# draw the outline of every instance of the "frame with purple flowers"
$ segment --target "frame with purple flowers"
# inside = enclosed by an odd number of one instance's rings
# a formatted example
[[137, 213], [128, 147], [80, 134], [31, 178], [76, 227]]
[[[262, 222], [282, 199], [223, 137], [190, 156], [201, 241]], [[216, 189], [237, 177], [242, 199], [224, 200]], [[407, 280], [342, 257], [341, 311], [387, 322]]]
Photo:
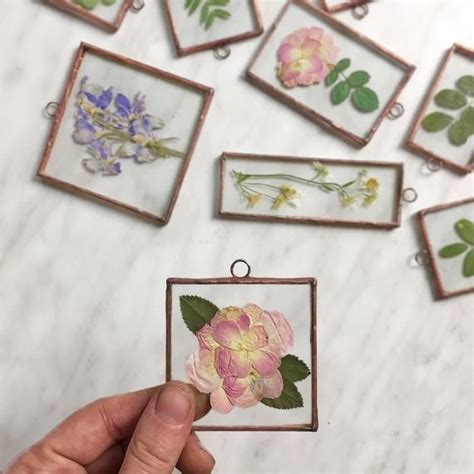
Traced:
[[84, 20], [110, 32], [116, 32], [120, 27], [128, 11], [132, 6], [134, 0], [119, 0], [122, 4], [114, 20], [113, 21], [109, 21], [94, 13], [85, 9], [79, 5], [74, 4], [71, 0], [48, 0], [52, 5], [62, 10], [72, 14]]
[[[173, 336], [174, 319], [182, 319], [178, 309], [175, 305], [175, 297], [180, 292], [178, 288], [183, 287], [197, 288], [211, 287], [217, 290], [221, 287], [233, 286], [228, 289], [234, 292], [239, 287], [243, 290], [254, 287], [257, 292], [260, 285], [275, 285], [280, 292], [286, 285], [290, 290], [298, 288], [307, 292], [309, 309], [307, 324], [307, 332], [303, 332], [304, 336], [308, 338], [309, 347], [310, 387], [309, 395], [310, 401], [308, 422], [302, 423], [261, 424], [257, 422], [228, 424], [211, 423], [207, 424], [199, 423], [194, 425], [193, 429], [199, 431], [318, 431], [317, 388], [317, 282], [313, 277], [303, 278], [259, 278], [250, 276], [250, 266], [243, 260], [236, 260], [231, 267], [231, 277], [215, 278], [167, 278], [166, 300], [166, 381], [173, 380], [176, 376], [173, 370], [173, 337], [179, 337], [179, 347], [186, 345], [179, 336]], [[239, 277], [234, 271], [235, 264], [243, 264], [247, 266], [247, 273]], [[291, 410], [276, 410], [280, 412], [285, 412], [286, 419], [291, 416]], [[287, 315], [291, 324], [291, 318]]]
[[[37, 174], [47, 183], [82, 196], [146, 219], [158, 225], [166, 225], [169, 221], [213, 97], [213, 89], [167, 72], [82, 42], [76, 55], [61, 101], [58, 105], [54, 118], [54, 124], [51, 130]], [[186, 104], [182, 107], [188, 134], [184, 137], [188, 144], [183, 150], [177, 151], [170, 145], [166, 145], [166, 139], [155, 140], [161, 147], [159, 151], [162, 155], [160, 161], [181, 160], [174, 168], [172, 180], [164, 186], [168, 191], [161, 203], [162, 212], [156, 212], [155, 207], [132, 204], [125, 199], [113, 197], [105, 193], [74, 181], [50, 170], [52, 163], [58, 164], [67, 171], [71, 153], [61, 153], [59, 159], [54, 149], [59, 137], [65, 140], [64, 136], [69, 137], [68, 146], [74, 146], [79, 143], [91, 143], [86, 151], [93, 154], [92, 158], [81, 160], [87, 172], [91, 170], [90, 164], [104, 160], [104, 167], [92, 170], [103, 175], [92, 178], [112, 179], [121, 172], [116, 163], [107, 156], [103, 156], [103, 150], [95, 146], [98, 141], [94, 135], [83, 141], [84, 135], [97, 133], [90, 123], [75, 114], [83, 112], [74, 101], [73, 90], [81, 92], [85, 78], [78, 78], [87, 59], [92, 60], [109, 74], [112, 67], [121, 68], [119, 73], [128, 75], [143, 74], [142, 79], [153, 83], [153, 94], [159, 93], [160, 84], [155, 85], [155, 81], [161, 81], [162, 87], [177, 90], [184, 101], [191, 96], [194, 114], [186, 109]], [[140, 109], [133, 113], [142, 121], [138, 125], [142, 127], [137, 138], [143, 141], [144, 133], [154, 134], [154, 129], [161, 125], [152, 126], [156, 118], [145, 113], [145, 96], [136, 93], [133, 104], [122, 94], [117, 93], [114, 102], [117, 111], [110, 115], [113, 121], [122, 110], [121, 118], [127, 112], [123, 110], [136, 105]], [[128, 181], [131, 188], [143, 193], [154, 204], [160, 190], [156, 191], [158, 183], [151, 181], [146, 189], [131, 178]], [[102, 93], [96, 97], [91, 94], [90, 99], [96, 101], [96, 107], [102, 111], [112, 102], [112, 87], [105, 91], [105, 84]], [[130, 159], [140, 165], [145, 166], [148, 151], [136, 141]], [[63, 123], [67, 119], [75, 129], [73, 134], [62, 133]], [[168, 116], [175, 117], [175, 109], [169, 107]], [[74, 117], [65, 113], [74, 106]], [[132, 124], [130, 117], [124, 117], [125, 122]], [[136, 133], [127, 128], [126, 132], [130, 134]], [[149, 139], [150, 147], [155, 142]], [[145, 124], [148, 128], [143, 132]], [[99, 103], [103, 98], [104, 104]], [[175, 128], [183, 123], [179, 122]], [[139, 170], [146, 172], [146, 168]]]

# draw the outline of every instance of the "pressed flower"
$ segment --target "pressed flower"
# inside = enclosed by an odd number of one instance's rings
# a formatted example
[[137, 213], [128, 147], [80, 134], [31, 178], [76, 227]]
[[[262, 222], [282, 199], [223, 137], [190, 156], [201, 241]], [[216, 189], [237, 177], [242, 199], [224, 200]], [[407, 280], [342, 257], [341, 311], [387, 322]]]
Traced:
[[371, 178], [366, 181], [365, 186], [368, 191], [372, 193], [375, 193], [379, 188], [379, 184], [378, 180], [374, 178]]

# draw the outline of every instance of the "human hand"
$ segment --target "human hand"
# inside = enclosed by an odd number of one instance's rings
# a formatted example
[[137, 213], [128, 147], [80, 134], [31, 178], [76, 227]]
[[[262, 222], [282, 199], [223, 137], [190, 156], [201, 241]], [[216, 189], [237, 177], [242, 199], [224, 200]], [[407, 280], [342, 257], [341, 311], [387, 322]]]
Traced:
[[177, 382], [171, 382], [161, 386], [98, 400], [75, 412], [41, 440], [21, 454], [5, 469], [4, 474], [47, 473], [82, 473], [160, 474], [171, 473], [175, 466], [184, 473], [202, 474], [211, 472], [215, 463], [213, 457], [203, 448], [195, 434], [190, 432], [193, 419], [199, 419], [210, 410], [209, 398], [188, 385]]

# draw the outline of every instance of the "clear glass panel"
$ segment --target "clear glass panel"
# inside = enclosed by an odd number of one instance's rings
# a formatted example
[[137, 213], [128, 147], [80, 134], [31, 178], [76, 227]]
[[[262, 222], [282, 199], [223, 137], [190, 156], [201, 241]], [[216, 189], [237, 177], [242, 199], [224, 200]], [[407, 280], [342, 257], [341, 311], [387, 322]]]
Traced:
[[[427, 237], [432, 247], [432, 257], [437, 268], [441, 281], [442, 286], [446, 292], [454, 292], [474, 287], [474, 275], [468, 276], [465, 272], [466, 260], [470, 252], [474, 253], [474, 241], [464, 240], [457, 229], [461, 225], [467, 228], [466, 220], [470, 221], [472, 227], [470, 236], [474, 235], [474, 202], [469, 202], [458, 206], [446, 208], [447, 209], [427, 213], [424, 217], [427, 233]], [[446, 247], [454, 244], [458, 244], [458, 250], [452, 247], [451, 254]], [[474, 267], [474, 256], [472, 256], [473, 264]]]
[[[401, 66], [390, 59], [336, 29], [321, 15], [300, 4], [291, 4], [251, 69], [252, 73], [280, 92], [304, 106], [320, 114], [342, 128], [362, 138], [367, 136], [406, 73]], [[328, 75], [338, 63], [342, 69], [334, 83], [329, 86], [325, 84]], [[339, 63], [342, 59], [350, 59], [350, 65], [345, 63]], [[352, 86], [348, 86], [347, 76]], [[302, 53], [300, 45], [304, 44]], [[318, 47], [321, 42], [324, 46]]]
[[159, 217], [164, 217], [177, 182], [177, 178], [188, 153], [203, 107], [203, 94], [181, 84], [157, 77], [151, 74], [102, 57], [86, 51], [66, 107], [60, 128], [53, 146], [46, 170], [46, 174], [109, 198], [141, 209]]
[[[172, 286], [171, 331], [171, 378], [181, 380], [190, 380], [186, 366], [186, 362], [192, 354], [199, 350], [198, 338], [188, 329], [183, 320], [183, 314], [180, 308], [180, 297], [192, 295], [207, 299], [221, 309], [233, 306], [244, 310], [251, 315], [251, 332], [257, 324], [257, 313], [251, 313], [243, 307], [249, 304], [257, 305], [260, 309], [272, 312], [274, 321], [278, 321], [275, 311], [283, 315], [291, 329], [279, 323], [281, 338], [286, 344], [284, 353], [294, 354], [311, 369], [311, 294], [312, 288], [310, 284], [176, 284]], [[227, 414], [220, 413], [215, 409], [195, 424], [201, 426], [234, 426], [238, 425], [265, 426], [275, 426], [293, 424], [310, 424], [312, 410], [311, 397], [312, 393], [311, 382], [311, 374], [295, 384], [302, 397], [303, 406], [284, 410], [270, 407], [256, 401], [252, 407], [242, 407], [236, 406]], [[255, 395], [259, 390], [256, 381], [253, 385], [250, 379], [238, 379], [245, 382], [246, 392]], [[270, 351], [266, 345], [259, 349], [254, 349], [245, 356], [255, 361], [260, 358], [259, 351]], [[270, 336], [270, 341], [275, 342], [274, 335], [265, 324], [265, 329]], [[259, 375], [254, 368], [259, 366], [252, 361], [251, 374]], [[270, 381], [273, 377], [269, 372], [265, 379]], [[292, 340], [288, 339], [289, 331], [294, 334]], [[213, 355], [213, 367], [218, 364]], [[251, 334], [247, 339], [253, 340]]]
[[379, 224], [396, 222], [400, 198], [401, 167], [396, 164], [385, 166], [370, 163], [342, 162], [335, 160], [295, 160], [289, 159], [282, 161], [269, 158], [255, 159], [235, 157], [226, 156], [225, 162], [222, 211], [243, 215], [277, 216], [291, 218], [327, 219], [353, 223], [370, 223]]
[[[169, 7], [174, 24], [175, 30], [182, 48], [187, 48], [194, 47], [219, 40], [236, 36], [255, 30], [257, 27], [253, 0], [231, 0], [226, 6], [216, 6], [206, 7], [206, 2], [202, 2], [195, 10], [191, 7], [197, 2], [192, 1], [186, 9], [187, 0], [168, 0]], [[220, 11], [219, 16], [216, 16], [215, 11]]]

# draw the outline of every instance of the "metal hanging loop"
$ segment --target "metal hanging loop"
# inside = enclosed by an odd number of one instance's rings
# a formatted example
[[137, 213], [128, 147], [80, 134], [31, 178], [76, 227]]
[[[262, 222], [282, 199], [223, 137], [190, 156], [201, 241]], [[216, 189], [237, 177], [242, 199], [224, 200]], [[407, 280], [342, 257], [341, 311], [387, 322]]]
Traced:
[[145, 5], [145, 0], [133, 0], [131, 6], [131, 10], [136, 13], [143, 9]]
[[59, 105], [60, 104], [54, 101], [51, 101], [45, 106], [44, 111], [47, 117], [53, 119], [56, 117], [57, 109]]
[[357, 5], [352, 8], [352, 13], [353, 17], [360, 20], [367, 16], [369, 12], [369, 8], [367, 4], [360, 4], [362, 5]]
[[[231, 264], [230, 271], [231, 275], [235, 278], [245, 278], [249, 276], [251, 272], [251, 268], [247, 261], [243, 259], [237, 259]], [[235, 271], [235, 267], [238, 265], [243, 265], [246, 269], [245, 274], [237, 274]]]
[[442, 166], [443, 166], [441, 161], [431, 158], [426, 162], [426, 166], [429, 171], [433, 172], [437, 172], [441, 170]]
[[222, 45], [215, 48], [214, 49], [214, 57], [218, 60], [224, 60], [228, 58], [231, 54], [231, 50], [229, 46], [227, 45]]
[[397, 119], [403, 115], [405, 110], [403, 105], [401, 103], [397, 102], [393, 105], [393, 106], [388, 113], [388, 117], [392, 120], [393, 120]]
[[428, 252], [425, 248], [416, 253], [415, 258], [416, 263], [421, 266], [427, 266], [430, 264], [431, 260]]
[[418, 194], [416, 190], [412, 187], [408, 187], [403, 190], [402, 197], [403, 201], [407, 203], [411, 203], [415, 202], [418, 198]]

